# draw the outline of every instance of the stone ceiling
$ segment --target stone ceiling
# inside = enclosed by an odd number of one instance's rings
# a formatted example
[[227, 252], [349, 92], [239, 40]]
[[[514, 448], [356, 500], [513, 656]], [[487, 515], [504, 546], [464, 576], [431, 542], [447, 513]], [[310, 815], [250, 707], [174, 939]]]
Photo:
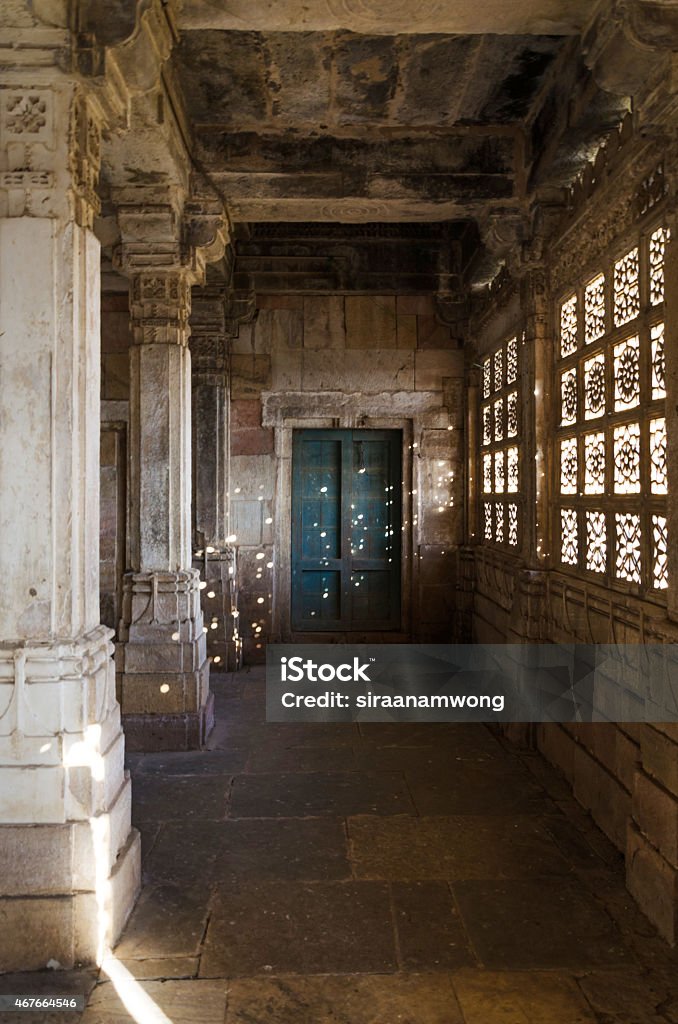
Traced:
[[357, 34], [344, 30], [329, 32], [251, 32], [215, 30], [184, 30], [175, 57], [175, 67], [184, 93], [197, 159], [224, 197], [235, 220], [340, 220], [344, 221], [435, 220], [465, 217], [487, 202], [513, 203], [518, 196], [522, 139], [521, 130], [565, 41], [561, 36], [474, 36]]
[[[623, 114], [627, 101], [602, 92], [583, 63], [581, 38], [597, 5], [590, 0], [292, 0], [178, 0], [177, 43], [162, 75], [171, 117], [147, 107], [147, 145], [137, 145], [132, 157], [124, 142], [109, 141], [110, 181], [118, 187], [172, 183], [150, 143], [166, 121], [176, 124], [200, 190], [222, 199], [236, 228], [278, 223], [284, 235], [237, 234], [242, 267], [252, 276], [287, 286], [276, 264], [283, 236], [288, 261], [299, 245], [315, 286], [348, 273], [356, 288], [376, 286], [383, 260], [385, 275], [406, 277], [412, 287], [447, 274], [437, 255], [449, 245], [449, 234], [420, 247], [419, 268], [393, 254], [411, 238], [375, 245], [353, 239], [348, 261], [337, 239], [310, 238], [303, 226], [314, 223], [399, 225], [444, 224], [448, 232], [458, 228], [467, 239], [483, 240], [496, 257], [499, 248], [517, 244], [536, 187], [568, 184]], [[332, 260], [318, 270], [320, 248], [332, 241]]]
[[[477, 219], [491, 212], [516, 211], [524, 205], [534, 161], [536, 123], [538, 148], [547, 140], [538, 116], [561, 83], [562, 104], [583, 113], [577, 101], [588, 75], [577, 57], [580, 34], [593, 9], [590, 0], [342, 0], [185, 0], [178, 16], [179, 42], [173, 54], [170, 73], [182, 96], [186, 129], [191, 137], [195, 162], [225, 201], [234, 222], [279, 221], [402, 222]], [[589, 120], [585, 145], [610, 127]]]

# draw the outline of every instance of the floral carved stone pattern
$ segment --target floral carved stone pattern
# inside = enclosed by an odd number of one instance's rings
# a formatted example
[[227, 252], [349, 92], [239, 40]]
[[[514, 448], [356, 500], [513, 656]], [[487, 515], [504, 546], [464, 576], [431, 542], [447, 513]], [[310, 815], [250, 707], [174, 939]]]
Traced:
[[653, 537], [653, 585], [656, 589], [663, 590], [668, 587], [668, 545], [667, 520], [665, 516], [652, 515]]
[[616, 327], [621, 326], [635, 318], [640, 313], [639, 258], [639, 250], [637, 246], [615, 263], [614, 272], [614, 322]]
[[574, 423], [576, 419], [577, 407], [577, 382], [575, 369], [566, 372], [562, 375], [561, 386], [561, 404], [562, 420], [563, 424], [567, 424]]
[[605, 489], [605, 435], [603, 431], [585, 435], [585, 469], [584, 494], [603, 494]]
[[651, 378], [652, 400], [666, 398], [665, 377], [664, 329], [664, 324], [660, 323], [651, 328], [651, 353], [652, 361]]
[[616, 346], [614, 350], [615, 406], [615, 412], [638, 405], [640, 398], [640, 361], [639, 338], [636, 336]]
[[586, 510], [586, 569], [593, 572], [604, 573], [606, 569], [607, 557], [607, 541], [606, 518], [604, 512]]
[[641, 532], [639, 515], [633, 514], [615, 513], [616, 531], [616, 574], [618, 578], [639, 584], [641, 580], [641, 559], [640, 542]]
[[26, 94], [13, 94], [9, 96], [6, 102], [5, 128], [14, 135], [39, 135], [47, 125], [47, 102], [44, 96], [37, 94], [30, 93]]
[[614, 492], [620, 494], [638, 493], [640, 489], [640, 426], [636, 423], [631, 424], [624, 424], [614, 428]]
[[577, 513], [575, 509], [561, 509], [561, 559], [564, 564], [576, 565], [578, 561], [579, 546], [578, 543], [578, 526]]
[[576, 438], [570, 438], [561, 441], [561, 493], [566, 494], [576, 494], [577, 490], [578, 456], [577, 458], [577, 442]]
[[605, 367], [604, 356], [600, 354], [587, 361], [584, 366], [585, 415], [587, 419], [598, 417], [605, 411]]

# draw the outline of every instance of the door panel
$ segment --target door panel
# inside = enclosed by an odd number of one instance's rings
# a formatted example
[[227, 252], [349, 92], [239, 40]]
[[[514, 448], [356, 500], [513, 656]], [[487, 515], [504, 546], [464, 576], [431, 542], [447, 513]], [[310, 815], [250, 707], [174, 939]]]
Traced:
[[295, 630], [379, 630], [400, 628], [401, 463], [401, 435], [399, 431], [339, 430], [303, 430], [294, 432], [293, 453], [292, 544], [292, 625]]

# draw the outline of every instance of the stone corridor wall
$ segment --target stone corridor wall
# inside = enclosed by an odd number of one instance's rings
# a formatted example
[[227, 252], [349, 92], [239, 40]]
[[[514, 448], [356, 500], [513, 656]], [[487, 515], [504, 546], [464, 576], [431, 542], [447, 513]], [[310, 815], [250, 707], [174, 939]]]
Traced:
[[[669, 564], [669, 589], [646, 590], [634, 585], [597, 582], [593, 574], [561, 566], [558, 504], [568, 502], [560, 496], [558, 432], [561, 414], [560, 380], [554, 365], [559, 355], [559, 303], [566, 287], [586, 283], [602, 264], [609, 265], [641, 234], [669, 216], [664, 204], [676, 171], [655, 148], [625, 131], [626, 143], [616, 139], [570, 196], [569, 206], [538, 270], [543, 294], [534, 297], [534, 267], [515, 265], [475, 320], [473, 341], [478, 364], [493, 350], [498, 338], [524, 331], [523, 375], [524, 395], [521, 470], [528, 514], [521, 543], [514, 551], [483, 537], [482, 493], [471, 495], [468, 570], [473, 579], [473, 639], [478, 642], [677, 643], [674, 571]], [[628, 888], [668, 941], [678, 942], [678, 725], [628, 724], [545, 724], [523, 732], [522, 739], [534, 743], [561, 771], [582, 804], [625, 857]], [[671, 403], [678, 312], [675, 244], [667, 249], [664, 315], [666, 326], [668, 461], [669, 495], [675, 486], [676, 436]], [[469, 458], [482, 477], [481, 445]], [[605, 507], [615, 507], [607, 494], [600, 500]], [[547, 472], [540, 474], [545, 452]], [[535, 309], [541, 330], [535, 330]], [[482, 431], [480, 408], [475, 410]]]
[[463, 528], [463, 355], [447, 328], [437, 320], [431, 296], [313, 295], [259, 295], [255, 320], [241, 325], [230, 356], [230, 534], [235, 537], [238, 589], [239, 629], [247, 662], [262, 659], [266, 640], [291, 638], [289, 611], [289, 542], [291, 531], [291, 439], [293, 427], [389, 427], [402, 429], [405, 442], [403, 532], [403, 629], [390, 638], [447, 639], [456, 613], [457, 555]]

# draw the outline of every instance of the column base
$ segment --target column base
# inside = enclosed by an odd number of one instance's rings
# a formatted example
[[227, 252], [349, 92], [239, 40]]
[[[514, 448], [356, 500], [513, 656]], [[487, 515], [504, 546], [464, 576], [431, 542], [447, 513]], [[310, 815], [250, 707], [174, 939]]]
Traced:
[[170, 715], [156, 714], [131, 714], [122, 717], [127, 751], [134, 752], [183, 751], [200, 749], [205, 743], [215, 723], [214, 710], [214, 694], [209, 692], [205, 705], [198, 712]]
[[123, 929], [140, 889], [140, 845], [138, 832], [131, 828], [131, 781], [124, 769], [124, 745], [119, 708], [115, 700], [111, 631], [101, 626], [83, 637], [50, 643], [0, 646], [0, 972], [100, 963]]
[[128, 750], [135, 751], [183, 750], [200, 748], [213, 725], [214, 716], [209, 687], [209, 668], [200, 602], [199, 575], [194, 569], [176, 573], [161, 572], [130, 574], [125, 579], [123, 598], [123, 618], [116, 655], [120, 701]]
[[[106, 883], [106, 903], [101, 907], [97, 893], [72, 893], [10, 898], [0, 896], [0, 973], [52, 969], [73, 969], [76, 965], [89, 966], [100, 963], [103, 955], [117, 942], [138, 897], [141, 885], [141, 845], [139, 832], [133, 828]], [[105, 941], [101, 945], [102, 931], [105, 931]]]

